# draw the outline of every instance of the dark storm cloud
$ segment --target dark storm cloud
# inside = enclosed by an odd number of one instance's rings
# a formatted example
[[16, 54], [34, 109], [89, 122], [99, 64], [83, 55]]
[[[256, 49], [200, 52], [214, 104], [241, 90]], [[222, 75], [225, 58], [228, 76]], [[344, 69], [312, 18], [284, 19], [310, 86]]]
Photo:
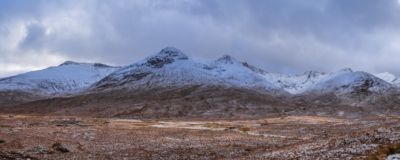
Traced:
[[[247, 62], [267, 71], [297, 73], [309, 70], [331, 71], [346, 67], [371, 72], [379, 72], [388, 71], [400, 75], [397, 62], [400, 57], [400, 3], [396, 0], [353, 0], [295, 0], [289, 1], [255, 0], [247, 1], [241, 0], [217, 1], [213, 0], [147, 1], [39, 1], [0, 1], [0, 36], [0, 54], [3, 58], [0, 63], [8, 67], [10, 74], [16, 72], [11, 66], [30, 66], [26, 68], [22, 67], [21, 72], [31, 68], [39, 68], [48, 65], [56, 65], [65, 60], [108, 63], [114, 65], [126, 65], [140, 60], [168, 46], [177, 47], [193, 58], [204, 60], [213, 60], [225, 54], [230, 54], [238, 60]], [[48, 60], [34, 61], [30, 56]], [[4, 69], [1, 75], [6, 75]]]

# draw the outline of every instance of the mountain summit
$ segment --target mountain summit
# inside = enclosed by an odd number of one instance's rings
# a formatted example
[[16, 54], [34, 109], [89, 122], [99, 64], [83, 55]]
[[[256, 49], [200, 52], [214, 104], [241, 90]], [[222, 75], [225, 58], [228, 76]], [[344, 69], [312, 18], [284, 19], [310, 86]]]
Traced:
[[242, 65], [229, 55], [226, 55], [214, 61], [198, 61], [190, 58], [185, 54], [176, 48], [168, 47], [161, 50], [158, 54], [148, 57], [143, 60], [124, 67], [116, 71], [90, 87], [95, 90], [109, 89], [114, 88], [114, 89], [126, 87], [133, 89], [148, 89], [160, 87], [165, 88], [178, 88], [188, 86], [200, 85], [231, 87], [252, 88], [260, 92], [275, 94], [284, 94], [288, 92], [270, 83], [264, 78], [258, 74], [253, 72]]
[[396, 94], [397, 90], [396, 86], [393, 85], [383, 80], [368, 73], [360, 71], [355, 72], [349, 72], [340, 74], [333, 77], [324, 81], [319, 82], [315, 84], [307, 89], [306, 93], [311, 93], [320, 95], [323, 94], [331, 93], [335, 95], [341, 99], [352, 101], [356, 100], [357, 101], [367, 100], [371, 100], [377, 97], [387, 96], [391, 95]]

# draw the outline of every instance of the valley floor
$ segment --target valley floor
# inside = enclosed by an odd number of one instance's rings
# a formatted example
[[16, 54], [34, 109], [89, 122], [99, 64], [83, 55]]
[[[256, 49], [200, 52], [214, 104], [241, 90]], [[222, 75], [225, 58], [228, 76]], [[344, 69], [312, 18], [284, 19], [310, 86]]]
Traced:
[[38, 159], [386, 159], [387, 155], [399, 153], [400, 144], [400, 117], [383, 117], [376, 119], [344, 119], [308, 116], [293, 116], [256, 120], [144, 120], [122, 119], [102, 119], [78, 117], [10, 115], [0, 115], [0, 159], [7, 159], [21, 158]]

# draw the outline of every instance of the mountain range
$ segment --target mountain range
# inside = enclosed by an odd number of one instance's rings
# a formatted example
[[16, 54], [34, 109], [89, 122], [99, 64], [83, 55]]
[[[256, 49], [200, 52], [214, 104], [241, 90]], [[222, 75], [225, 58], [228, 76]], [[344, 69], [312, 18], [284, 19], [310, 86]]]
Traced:
[[386, 72], [374, 75], [360, 70], [355, 72], [348, 68], [329, 73], [310, 71], [300, 74], [272, 73], [257, 68], [245, 62], [239, 62], [227, 54], [214, 61], [199, 61], [191, 58], [178, 49], [171, 47], [166, 47], [156, 54], [148, 57], [141, 61], [122, 67], [114, 67], [98, 63], [79, 63], [68, 61], [58, 66], [0, 79], [0, 103], [5, 112], [15, 112], [31, 114], [40, 114], [49, 113], [59, 115], [74, 115], [79, 114], [94, 117], [157, 118], [250, 118], [277, 116], [292, 114], [297, 115], [322, 115], [340, 117], [370, 117], [393, 114], [399, 114], [399, 95], [400, 79], [392, 74]]

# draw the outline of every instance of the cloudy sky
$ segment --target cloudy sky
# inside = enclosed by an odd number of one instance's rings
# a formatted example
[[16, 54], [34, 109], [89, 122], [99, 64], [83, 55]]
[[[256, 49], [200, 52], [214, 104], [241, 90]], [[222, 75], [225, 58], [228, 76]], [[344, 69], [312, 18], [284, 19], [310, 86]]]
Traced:
[[176, 47], [195, 59], [211, 61], [228, 54], [240, 61], [245, 61], [259, 68], [272, 72], [300, 73], [311, 70], [328, 72], [348, 67], [373, 73], [388, 71], [400, 77], [400, 0], [233, 0], [126, 0], [92, 0], [56, 0], [0, 0], [0, 77], [8, 76], [58, 65], [67, 60], [82, 62], [97, 62], [121, 66], [133, 63], [155, 53], [168, 46]]

